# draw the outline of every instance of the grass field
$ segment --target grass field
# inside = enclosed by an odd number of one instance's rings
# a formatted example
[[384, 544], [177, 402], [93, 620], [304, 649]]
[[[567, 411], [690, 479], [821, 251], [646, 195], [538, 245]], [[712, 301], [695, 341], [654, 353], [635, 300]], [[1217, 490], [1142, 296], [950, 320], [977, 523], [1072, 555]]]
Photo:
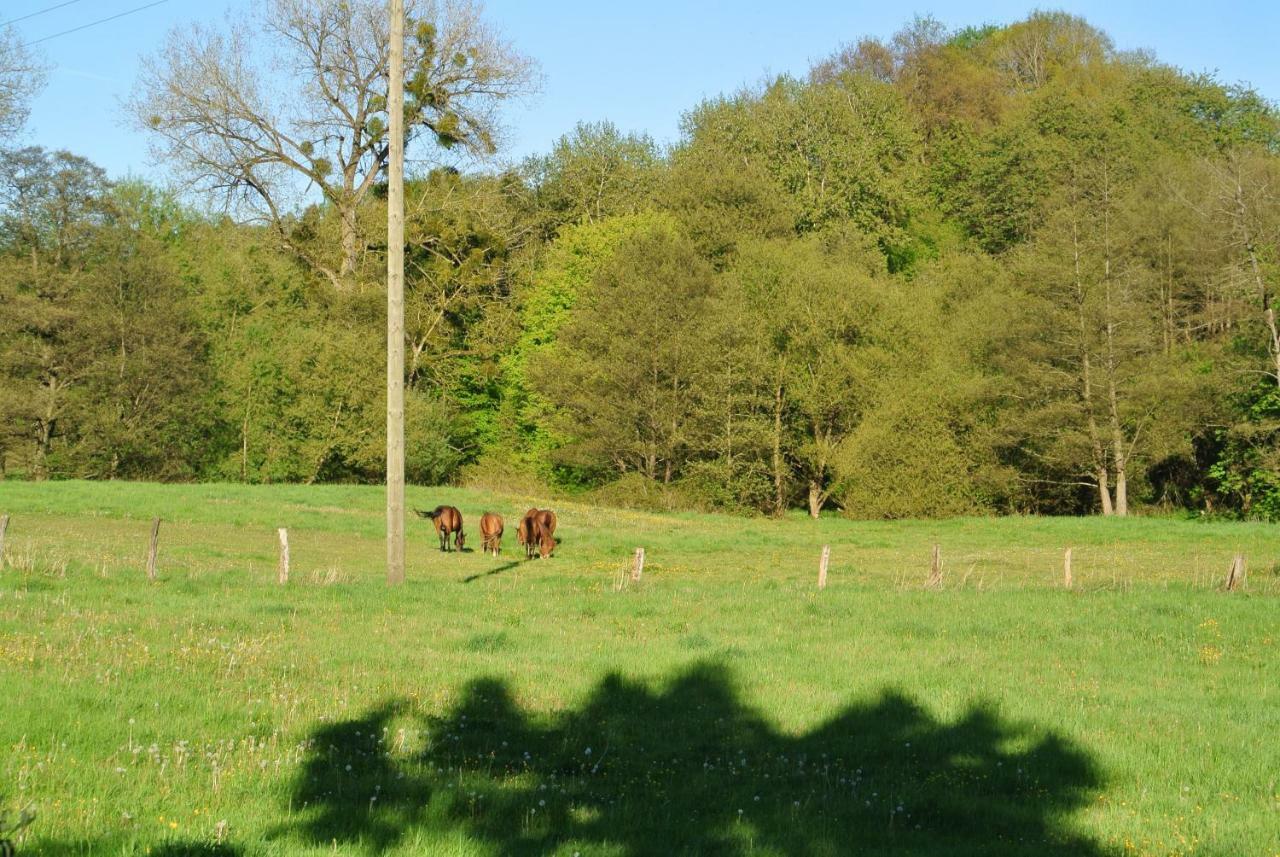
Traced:
[[[1274, 526], [1156, 519], [983, 519], [889, 523], [649, 514], [558, 503], [561, 544], [552, 560], [524, 562], [514, 543], [514, 517], [537, 498], [411, 487], [411, 505], [458, 504], [468, 521], [469, 553], [440, 554], [426, 522], [411, 519], [408, 584], [392, 592], [383, 584], [382, 495], [378, 488], [0, 483], [0, 514], [11, 513], [0, 599], [0, 809], [34, 805], [39, 816], [18, 840], [20, 855], [679, 855], [1280, 854], [1280, 534]], [[509, 518], [504, 554], [481, 555], [475, 521], [488, 508]], [[275, 527], [289, 527], [294, 573], [287, 587], [275, 584]], [[1247, 591], [1226, 595], [1219, 586], [1237, 550], [1250, 559]], [[162, 516], [158, 582], [142, 575], [151, 517]], [[638, 544], [648, 551], [644, 579], [619, 590], [615, 584]], [[946, 561], [942, 591], [924, 589], [933, 543]], [[831, 584], [815, 590], [821, 545], [832, 545]], [[1061, 587], [1064, 547], [1074, 547], [1075, 589]]]

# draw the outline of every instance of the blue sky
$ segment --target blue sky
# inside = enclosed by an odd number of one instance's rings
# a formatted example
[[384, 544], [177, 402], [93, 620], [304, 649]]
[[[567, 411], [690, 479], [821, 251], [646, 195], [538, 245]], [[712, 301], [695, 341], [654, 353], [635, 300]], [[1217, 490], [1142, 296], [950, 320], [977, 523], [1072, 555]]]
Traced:
[[[486, 14], [522, 51], [539, 61], [545, 78], [542, 93], [506, 111], [510, 140], [503, 157], [512, 160], [545, 150], [578, 121], [610, 119], [624, 129], [648, 132], [661, 143], [676, 139], [681, 113], [703, 99], [782, 72], [802, 73], [810, 62], [863, 35], [889, 36], [916, 13], [933, 15], [948, 26], [1009, 22], [1045, 5], [1078, 14], [1107, 31], [1121, 49], [1149, 48], [1163, 61], [1191, 71], [1213, 71], [1225, 82], [1249, 82], [1271, 100], [1280, 100], [1280, 63], [1275, 56], [1275, 40], [1280, 34], [1280, 1], [1130, 3], [1083, 0], [1053, 4], [935, 0], [912, 5], [854, 0], [791, 0], [785, 3], [715, 2], [708, 0], [653, 0], [647, 3], [488, 1]], [[119, 103], [132, 87], [139, 57], [156, 49], [171, 26], [194, 20], [212, 21], [250, 9], [250, 0], [168, 0], [160, 6], [38, 45], [52, 67], [48, 85], [34, 106], [27, 140], [47, 146], [66, 148], [95, 160], [116, 177], [129, 173], [159, 177], [164, 168], [150, 165], [145, 139], [124, 124]], [[142, 5], [150, 0], [78, 0], [67, 6], [14, 24], [28, 42]], [[59, 4], [65, 0], [0, 0], [0, 23]]]

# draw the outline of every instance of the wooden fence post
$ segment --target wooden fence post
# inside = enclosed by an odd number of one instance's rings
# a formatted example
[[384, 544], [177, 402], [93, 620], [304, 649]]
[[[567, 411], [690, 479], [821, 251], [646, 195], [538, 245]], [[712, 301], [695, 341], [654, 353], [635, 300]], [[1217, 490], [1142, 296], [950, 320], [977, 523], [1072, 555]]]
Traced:
[[645, 558], [645, 549], [642, 547], [636, 547], [632, 568], [631, 579], [633, 582], [641, 580]]
[[942, 563], [940, 551], [940, 546], [935, 544], [932, 551], [931, 570], [927, 585], [932, 588], [940, 588], [942, 584]]
[[278, 528], [279, 548], [278, 579], [278, 583], [282, 585], [287, 584], [289, 577], [289, 568], [290, 560], [288, 536], [286, 528]]
[[1064, 585], [1066, 589], [1071, 589], [1073, 584], [1072, 559], [1073, 549], [1069, 547], [1065, 549], [1064, 558]]
[[1238, 553], [1234, 557], [1226, 582], [1225, 587], [1226, 591], [1234, 591], [1244, 585], [1246, 576], [1246, 561], [1244, 555]]
[[151, 531], [150, 544], [147, 562], [146, 571], [148, 579], [152, 581], [156, 580], [156, 563], [158, 547], [158, 535], [161, 519], [158, 517], [154, 519]]
[[818, 579], [818, 589], [824, 589], [827, 584], [828, 569], [830, 556], [830, 545], [824, 545], [821, 554]]
[[6, 534], [10, 519], [10, 515], [6, 514], [0, 517], [0, 570], [4, 565], [4, 546]]

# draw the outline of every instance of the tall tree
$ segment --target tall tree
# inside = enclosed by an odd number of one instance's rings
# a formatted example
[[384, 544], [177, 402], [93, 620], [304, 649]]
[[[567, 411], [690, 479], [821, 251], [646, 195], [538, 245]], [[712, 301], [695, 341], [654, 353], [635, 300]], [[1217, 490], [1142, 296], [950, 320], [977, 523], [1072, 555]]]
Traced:
[[2, 28], [0, 32], [0, 142], [13, 137], [25, 123], [29, 111], [30, 101], [44, 82], [44, 68], [36, 57], [21, 42], [18, 31], [12, 28]]
[[1223, 244], [1228, 250], [1228, 264], [1237, 269], [1252, 294], [1251, 304], [1255, 307], [1269, 363], [1266, 371], [1275, 384], [1280, 385], [1280, 328], [1275, 307], [1280, 267], [1280, 192], [1275, 188], [1280, 180], [1280, 165], [1274, 155], [1261, 151], [1255, 146], [1231, 147], [1219, 157], [1205, 160], [1212, 187], [1213, 218], [1221, 231]]
[[863, 75], [849, 74], [832, 83], [808, 84], [786, 77], [777, 79], [762, 90], [706, 102], [685, 118], [686, 147], [691, 150], [708, 148], [735, 171], [767, 175], [794, 206], [793, 231], [801, 234], [847, 224], [873, 236], [893, 267], [904, 261], [911, 239], [908, 227], [919, 196], [919, 135], [899, 96], [887, 85]]
[[638, 472], [651, 481], [672, 482], [702, 441], [703, 416], [694, 405], [712, 362], [699, 323], [712, 293], [714, 279], [707, 263], [699, 258], [688, 240], [672, 229], [660, 227], [634, 236], [596, 273], [586, 294], [580, 296], [569, 321], [561, 330], [555, 347], [540, 355], [533, 368], [535, 386], [559, 407], [564, 434], [571, 439], [561, 452], [568, 460], [606, 472]]
[[[182, 171], [198, 189], [221, 194], [226, 205], [264, 219], [287, 247], [340, 288], [352, 287], [365, 245], [357, 211], [384, 169], [388, 158], [386, 82], [389, 47], [385, 4], [379, 0], [270, 0], [258, 9], [253, 20], [220, 30], [202, 26], [173, 31], [161, 52], [147, 60], [129, 105], [137, 124], [152, 134], [156, 154]], [[443, 147], [482, 155], [495, 151], [497, 134], [495, 104], [528, 90], [535, 78], [532, 63], [510, 47], [483, 18], [476, 2], [439, 3], [423, 0], [406, 4], [411, 37], [405, 51], [406, 80], [404, 117], [407, 143], [428, 137]], [[337, 253], [307, 248], [292, 234], [290, 213], [313, 191], [337, 213], [340, 240]]]
[[85, 159], [65, 152], [49, 152], [39, 148], [22, 150], [5, 161], [1, 176], [5, 204], [0, 222], [0, 246], [4, 251], [5, 271], [0, 283], [0, 360], [5, 379], [0, 405], [10, 436], [8, 445], [19, 449], [19, 462], [38, 480], [51, 475], [51, 458], [75, 421], [68, 418], [74, 392], [92, 361], [92, 353], [84, 346], [85, 328], [101, 309], [79, 282], [94, 238], [95, 227], [105, 219], [108, 185], [103, 171]]
[[534, 187], [538, 207], [547, 213], [553, 226], [585, 220], [593, 222], [609, 216], [638, 213], [654, 197], [661, 160], [653, 140], [646, 135], [622, 133], [612, 122], [579, 123], [572, 133], [558, 138], [548, 155], [530, 159], [525, 167]]
[[756, 244], [744, 252], [730, 280], [738, 302], [752, 308], [749, 327], [760, 351], [762, 396], [768, 402], [771, 419], [769, 459], [773, 485], [773, 510], [779, 514], [789, 499], [792, 473], [801, 481], [809, 514], [816, 519], [835, 490], [834, 467], [840, 447], [860, 421], [872, 378], [887, 354], [876, 332], [883, 287], [873, 274], [880, 260], [877, 252], [853, 242], [832, 248], [813, 236], [801, 241]]
[[72, 463], [77, 474], [97, 478], [192, 479], [210, 463], [217, 450], [206, 337], [200, 327], [188, 286], [181, 280], [174, 250], [190, 220], [173, 199], [136, 181], [114, 186], [104, 203], [105, 215], [102, 227], [95, 230], [84, 273], [78, 277], [77, 290], [83, 293], [80, 314], [80, 341], [75, 345], [89, 358], [74, 393], [76, 442]]
[[[591, 283], [619, 249], [640, 235], [657, 230], [675, 230], [675, 221], [666, 214], [643, 213], [563, 226], [558, 236], [544, 248], [535, 265], [517, 278], [510, 306], [514, 317], [508, 339], [500, 354], [501, 385], [498, 440], [502, 448], [492, 451], [505, 463], [530, 471], [542, 479], [576, 482], [583, 474], [552, 459], [565, 440], [555, 403], [542, 393], [530, 373], [556, 345], [578, 302], [591, 288]], [[492, 322], [496, 313], [490, 312], [487, 319]]]

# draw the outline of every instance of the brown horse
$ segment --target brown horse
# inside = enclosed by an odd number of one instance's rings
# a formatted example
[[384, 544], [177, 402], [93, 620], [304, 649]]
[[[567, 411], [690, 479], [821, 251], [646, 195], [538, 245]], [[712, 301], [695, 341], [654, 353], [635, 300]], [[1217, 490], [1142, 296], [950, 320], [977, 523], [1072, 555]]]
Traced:
[[489, 512], [482, 514], [479, 525], [482, 538], [482, 550], [487, 553], [491, 551], [494, 556], [498, 556], [500, 550], [502, 537], [504, 529], [504, 523], [501, 515]]
[[548, 558], [556, 547], [556, 542], [554, 534], [558, 521], [555, 512], [549, 509], [538, 510], [534, 518], [535, 535], [538, 545], [539, 557], [543, 559]]
[[440, 540], [441, 551], [449, 552], [449, 534], [456, 533], [454, 544], [460, 552], [464, 546], [463, 520], [460, 511], [454, 506], [440, 505], [430, 512], [415, 510], [420, 517], [428, 518], [432, 520], [436, 532]]
[[540, 511], [535, 508], [530, 508], [521, 519], [517, 527], [517, 535], [518, 543], [525, 548], [526, 559], [532, 558], [536, 547], [536, 519]]

